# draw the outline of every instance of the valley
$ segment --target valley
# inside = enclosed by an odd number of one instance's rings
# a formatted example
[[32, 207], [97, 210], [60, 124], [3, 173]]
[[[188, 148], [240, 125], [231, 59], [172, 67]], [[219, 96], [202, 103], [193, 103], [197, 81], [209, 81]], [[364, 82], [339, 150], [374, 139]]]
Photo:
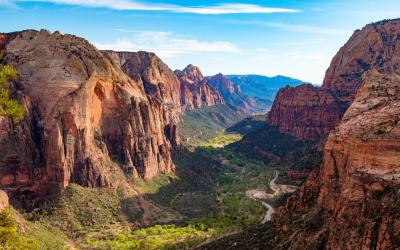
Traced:
[[[400, 249], [400, 181], [400, 19], [392, 19], [369, 24], [355, 32], [333, 58], [321, 86], [280, 75], [273, 77], [252, 74], [204, 76], [201, 69], [192, 64], [173, 71], [156, 53], [102, 50], [83, 38], [58, 32], [30, 30], [0, 34], [0, 249], [8, 250], [31, 249], [155, 250], [162, 249], [345, 249]], [[169, 33], [156, 34], [167, 38]]]
[[[197, 140], [175, 153], [173, 160], [176, 167], [176, 174], [163, 174], [149, 182], [132, 178], [132, 184], [141, 196], [136, 198], [126, 193], [122, 186], [113, 191], [106, 188], [98, 189], [85, 188], [72, 184], [56, 202], [50, 203], [43, 208], [23, 215], [30, 220], [50, 228], [62, 228], [66, 238], [73, 239], [77, 248], [112, 249], [184, 249], [234, 233], [240, 232], [250, 226], [270, 220], [272, 206], [280, 204], [279, 200], [288, 190], [275, 183], [282, 168], [253, 159], [228, 145], [240, 141], [244, 135], [260, 128], [258, 123], [265, 119], [265, 115], [245, 119], [246, 125], [239, 123], [217, 132], [213, 138], [205, 134], [203, 140]], [[256, 190], [266, 195], [262, 197], [248, 195], [250, 190]], [[141, 199], [145, 200], [147, 205], [136, 206]], [[140, 222], [132, 227], [131, 221]], [[185, 126], [186, 119], [181, 125]]]
[[[147, 223], [156, 225], [145, 227], [140, 226], [128, 234], [120, 234], [121, 229], [113, 228], [108, 229], [109, 233], [104, 235], [104, 226], [99, 225], [86, 228], [87, 232], [82, 235], [76, 234], [75, 236], [84, 246], [99, 249], [166, 249], [173, 248], [183, 249], [195, 246], [204, 241], [241, 231], [249, 226], [263, 222], [267, 211], [263, 202], [248, 196], [248, 190], [255, 189], [273, 194], [265, 200], [274, 203], [283, 193], [276, 188], [275, 181], [277, 177], [276, 167], [269, 166], [262, 162], [250, 159], [238, 152], [230, 150], [226, 146], [241, 139], [242, 134], [227, 134], [219, 134], [201, 143], [197, 141], [195, 145], [188, 145], [189, 149], [177, 152], [173, 159], [176, 166], [176, 175], [162, 175], [154, 180], [145, 182], [136, 180], [134, 186], [140, 188], [145, 198], [164, 210], [157, 213], [159, 217]], [[91, 218], [98, 223], [99, 219], [107, 216], [98, 214], [96, 218]], [[62, 218], [50, 217], [53, 222]], [[57, 209], [67, 211], [66, 207], [61, 207]], [[102, 228], [101, 232], [96, 232], [98, 227]], [[71, 207], [80, 207], [77, 203]], [[93, 200], [90, 198], [83, 198], [83, 200]], [[119, 213], [115, 206], [113, 211]], [[100, 207], [98, 203], [95, 207]]]

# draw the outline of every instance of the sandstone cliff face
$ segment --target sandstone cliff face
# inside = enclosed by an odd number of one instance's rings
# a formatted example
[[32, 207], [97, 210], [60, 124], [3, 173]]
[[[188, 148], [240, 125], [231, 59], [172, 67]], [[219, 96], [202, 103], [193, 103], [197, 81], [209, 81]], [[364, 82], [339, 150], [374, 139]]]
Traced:
[[139, 79], [143, 82], [145, 91], [148, 96], [157, 101], [162, 103], [169, 112], [169, 118], [175, 121], [179, 121], [180, 101], [180, 96], [179, 91], [180, 87], [180, 83], [170, 68], [158, 57], [153, 53], [141, 51], [139, 52], [115, 52], [119, 57], [122, 70], [133, 79]]
[[192, 65], [188, 65], [183, 71], [176, 70], [175, 73], [178, 78], [180, 82], [180, 97], [181, 105], [184, 110], [190, 110], [197, 109], [202, 107], [211, 106], [219, 104], [224, 104], [223, 98], [219, 92], [213, 90], [203, 75], [198, 67]]
[[[302, 93], [306, 87], [302, 86], [291, 89], [281, 89], [274, 102], [268, 121], [270, 125], [278, 126], [281, 132], [289, 134], [301, 139], [317, 139], [325, 138], [330, 130], [334, 128], [354, 98], [355, 94], [362, 83], [362, 77], [363, 73], [373, 68], [377, 69], [380, 73], [397, 72], [400, 68], [400, 20], [395, 20], [391, 21], [384, 21], [368, 25], [361, 30], [355, 32], [349, 40], [340, 50], [333, 59], [330, 66], [327, 71], [322, 85], [320, 89], [314, 87], [314, 93], [307, 91], [306, 96], [311, 97], [308, 101]], [[286, 114], [293, 116], [296, 112], [303, 114], [293, 119], [286, 118]], [[320, 102], [316, 101], [316, 96], [323, 96]], [[320, 122], [327, 118], [326, 122]], [[330, 100], [335, 100], [335, 104]]]
[[[171, 160], [170, 152], [172, 145], [177, 145], [176, 128], [175, 124], [179, 111], [175, 109], [179, 101], [179, 96], [174, 94], [174, 88], [179, 89], [178, 83], [169, 81], [168, 75], [164, 75], [164, 66], [155, 60], [152, 54], [139, 53], [122, 64], [116, 54], [99, 51], [85, 40], [74, 36], [44, 31], [27, 31], [18, 33], [3, 35], [5, 43], [5, 62], [12, 65], [18, 70], [19, 80], [12, 86], [16, 95], [27, 111], [26, 119], [16, 126], [8, 118], [0, 117], [0, 187], [8, 192], [12, 200], [19, 199], [31, 203], [40, 200], [51, 193], [56, 193], [64, 189], [72, 182], [87, 186], [111, 186], [118, 182], [119, 175], [136, 176], [147, 179], [155, 176], [160, 173], [173, 171], [174, 167]], [[120, 70], [121, 66], [131, 77]]]
[[278, 127], [280, 132], [288, 134], [300, 139], [316, 139], [321, 138], [322, 135], [327, 135], [334, 127], [336, 123], [340, 120], [341, 116], [340, 106], [330, 92], [313, 86], [310, 83], [296, 87], [286, 87], [280, 90], [277, 95], [268, 118], [270, 124]]
[[256, 104], [254, 100], [246, 96], [240, 91], [240, 87], [236, 86], [227, 78], [223, 74], [219, 74], [210, 77], [206, 77], [206, 79], [214, 89], [220, 93], [224, 99], [225, 103], [229, 104], [240, 109], [250, 111]]
[[300, 218], [307, 221], [305, 228], [295, 233], [297, 236], [290, 249], [302, 249], [314, 246], [320, 246], [326, 249], [400, 249], [400, 215], [399, 211], [400, 199], [399, 189], [400, 184], [400, 77], [397, 73], [382, 74], [374, 69], [364, 75], [362, 87], [360, 87], [354, 101], [335, 130], [331, 132], [324, 149], [324, 158], [320, 171], [312, 174], [295, 197], [290, 198], [286, 206], [278, 212], [274, 220], [282, 228], [289, 230], [294, 227], [295, 221]]

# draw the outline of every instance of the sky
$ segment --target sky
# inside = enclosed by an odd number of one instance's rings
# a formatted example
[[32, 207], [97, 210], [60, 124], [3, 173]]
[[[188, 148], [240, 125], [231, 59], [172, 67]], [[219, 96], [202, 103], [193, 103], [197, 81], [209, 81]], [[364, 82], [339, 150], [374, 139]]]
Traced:
[[316, 84], [321, 84], [326, 70], [329, 66], [331, 59], [350, 37], [353, 32], [371, 22], [400, 17], [400, 0], [311, 0], [307, 1], [291, 0], [272, 1], [252, 0], [245, 1], [229, 0], [152, 0], [0, 0], [1, 32], [10, 32], [28, 29], [44, 29], [77, 35], [86, 39], [100, 49], [109, 49], [121, 51], [135, 51], [142, 50], [154, 52], [173, 69], [182, 69], [189, 64], [199, 66], [205, 76], [219, 73], [228, 74], [258, 74], [270, 76], [285, 75]]

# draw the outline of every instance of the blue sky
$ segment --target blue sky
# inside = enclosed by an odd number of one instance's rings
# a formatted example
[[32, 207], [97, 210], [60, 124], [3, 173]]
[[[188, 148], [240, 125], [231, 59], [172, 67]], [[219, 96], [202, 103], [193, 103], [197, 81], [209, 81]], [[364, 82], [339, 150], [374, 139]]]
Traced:
[[343, 0], [329, 1], [315, 0], [303, 1], [293, 0], [271, 1], [251, 0], [247, 1], [203, 0], [148, 1], [140, 0], [0, 0], [0, 12], [2, 19], [1, 32], [8, 32], [26, 29], [45, 29], [82, 36], [101, 49], [127, 50], [131, 51], [144, 50], [156, 52], [172, 69], [182, 69], [189, 63], [199, 66], [205, 75], [209, 75], [221, 72], [225, 74], [238, 74], [287, 75], [317, 84], [321, 83], [325, 72], [337, 50], [348, 40], [354, 30], [361, 28], [368, 23], [384, 19], [400, 17], [400, 0]]

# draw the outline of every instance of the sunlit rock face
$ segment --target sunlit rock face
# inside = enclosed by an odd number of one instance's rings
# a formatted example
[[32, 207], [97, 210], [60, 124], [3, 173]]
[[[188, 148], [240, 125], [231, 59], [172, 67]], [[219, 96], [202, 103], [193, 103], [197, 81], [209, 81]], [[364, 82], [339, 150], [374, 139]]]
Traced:
[[14, 66], [18, 71], [19, 79], [10, 87], [26, 110], [26, 117], [20, 124], [13, 124], [7, 117], [0, 117], [0, 187], [8, 193], [12, 199], [31, 205], [52, 194], [57, 194], [73, 182], [86, 186], [114, 186], [123, 178], [134, 176], [146, 179], [152, 178], [161, 173], [173, 171], [174, 166], [171, 160], [171, 148], [179, 144], [176, 127], [180, 112], [179, 83], [174, 75], [164, 73], [165, 65], [151, 53], [140, 52], [122, 62], [122, 56], [116, 53], [99, 51], [86, 40], [70, 35], [64, 35], [43, 31], [27, 31], [0, 35], [0, 44], [5, 52], [5, 62]]
[[225, 103], [231, 105], [244, 111], [251, 111], [255, 108], [256, 104], [255, 100], [252, 99], [242, 93], [238, 85], [235, 86], [232, 81], [231, 81], [221, 73], [213, 76], [206, 77], [206, 79], [212, 87], [220, 93], [224, 99]]
[[292, 88], [285, 88], [280, 90], [275, 100], [267, 122], [271, 125], [278, 126], [280, 132], [286, 133], [301, 139], [319, 140], [327, 137], [328, 133], [334, 128], [354, 99], [355, 95], [363, 82], [362, 75], [371, 69], [375, 69], [381, 73], [399, 72], [400, 68], [400, 20], [391, 20], [368, 25], [361, 30], [355, 31], [351, 38], [339, 51], [332, 61], [326, 73], [322, 86], [319, 88], [303, 85]]
[[399, 212], [400, 198], [400, 73], [379, 73], [375, 68], [363, 74], [361, 86], [355, 95], [354, 100], [335, 129], [331, 131], [325, 144], [323, 162], [319, 171], [310, 175], [298, 194], [290, 198], [285, 206], [278, 211], [274, 220], [277, 225], [286, 231], [291, 227], [296, 227], [293, 222], [300, 218], [306, 222], [302, 232], [298, 234], [296, 240], [292, 242], [291, 249], [307, 249], [313, 246], [319, 246], [325, 249], [398, 249], [400, 245], [399, 239], [400, 231], [400, 216]]
[[208, 82], [204, 77], [202, 73], [199, 68], [193, 65], [188, 65], [183, 71], [177, 70], [176, 69], [175, 73], [178, 78], [180, 82], [180, 97], [182, 108], [185, 110], [190, 110], [197, 109], [203, 107], [211, 106], [220, 104], [224, 104], [224, 100], [220, 93], [212, 88]]

